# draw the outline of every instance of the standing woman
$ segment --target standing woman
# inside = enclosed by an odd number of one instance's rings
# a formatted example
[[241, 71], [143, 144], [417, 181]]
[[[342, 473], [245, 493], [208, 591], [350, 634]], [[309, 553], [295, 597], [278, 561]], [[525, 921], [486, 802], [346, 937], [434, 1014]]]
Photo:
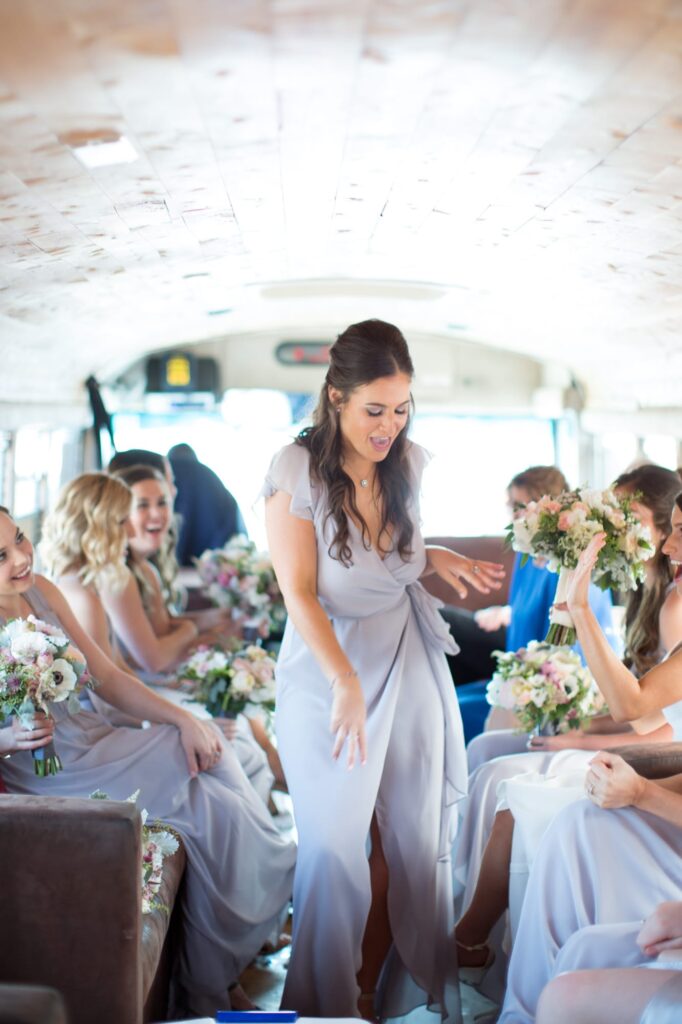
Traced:
[[[500, 585], [501, 566], [471, 560], [445, 549], [425, 547], [419, 531], [418, 492], [427, 453], [407, 439], [413, 368], [405, 339], [396, 327], [374, 319], [349, 327], [331, 348], [329, 368], [311, 426], [274, 457], [265, 483], [266, 519], [271, 553], [289, 616], [278, 664], [277, 733], [299, 833], [299, 856], [295, 879], [293, 949], [282, 1004], [308, 1016], [397, 1016], [428, 1002], [448, 1022], [459, 1018], [459, 1001], [455, 965], [450, 854], [458, 801], [466, 792], [466, 766], [460, 716], [444, 653], [456, 649], [434, 601], [417, 581], [435, 571], [464, 596], [464, 580], [486, 593]], [[375, 1001], [375, 988], [383, 967], [380, 998]]]

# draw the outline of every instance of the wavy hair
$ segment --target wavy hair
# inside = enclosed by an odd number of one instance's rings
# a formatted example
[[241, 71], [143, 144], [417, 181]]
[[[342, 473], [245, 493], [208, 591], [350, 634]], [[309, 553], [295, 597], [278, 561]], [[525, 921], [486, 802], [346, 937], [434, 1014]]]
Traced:
[[[149, 464], [138, 464], [115, 471], [113, 475], [124, 481], [132, 491], [135, 484], [150, 480], [154, 481], [162, 485], [168, 494], [169, 514], [169, 526], [159, 551], [149, 559], [159, 572], [164, 602], [167, 606], [173, 601], [175, 580], [178, 574], [178, 564], [175, 555], [175, 535], [172, 508], [172, 501], [165, 476]], [[148, 610], [153, 596], [153, 591], [146, 576], [140, 570], [139, 564], [128, 548], [127, 563], [138, 585], [144, 606]]]
[[85, 473], [75, 478], [63, 487], [54, 510], [45, 518], [42, 537], [39, 547], [42, 559], [52, 575], [57, 578], [69, 572], [76, 572], [85, 586], [102, 584], [117, 589], [125, 584], [126, 574], [124, 561], [127, 537], [123, 522], [129, 514], [132, 501], [132, 491], [121, 479], [104, 473]]
[[628, 595], [625, 618], [625, 646], [624, 663], [640, 677], [660, 661], [661, 643], [659, 620], [661, 609], [666, 599], [674, 575], [669, 560], [662, 550], [663, 544], [670, 531], [670, 523], [673, 507], [677, 503], [680, 508], [681, 484], [678, 474], [657, 465], [646, 464], [620, 475], [614, 483], [614, 487], [626, 492], [651, 511], [656, 529], [661, 532], [662, 538], [652, 558], [647, 564], [651, 567], [646, 584], [640, 584], [637, 589]]
[[[341, 404], [345, 404], [355, 389], [381, 378], [392, 377], [402, 372], [412, 379], [414, 369], [405, 338], [397, 327], [377, 319], [371, 319], [350, 326], [340, 334], [330, 349], [330, 364], [313, 416], [313, 424], [298, 435], [295, 442], [310, 451], [312, 476], [326, 489], [328, 506], [327, 520], [333, 520], [335, 531], [328, 553], [348, 567], [352, 562], [347, 509], [360, 527], [365, 549], [371, 549], [369, 529], [357, 506], [353, 481], [343, 468], [342, 434], [336, 408], [329, 396], [330, 387], [341, 392]], [[408, 508], [413, 486], [408, 459], [408, 432], [411, 416], [411, 407], [408, 421], [396, 438], [384, 460], [376, 464], [376, 477], [381, 497], [381, 521], [379, 537], [393, 527], [393, 545], [404, 559], [410, 556], [413, 530]]]

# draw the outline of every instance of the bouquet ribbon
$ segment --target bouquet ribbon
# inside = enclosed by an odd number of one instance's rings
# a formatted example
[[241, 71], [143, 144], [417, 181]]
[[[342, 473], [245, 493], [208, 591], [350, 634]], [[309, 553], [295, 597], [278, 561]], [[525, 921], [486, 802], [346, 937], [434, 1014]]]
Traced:
[[558, 605], [565, 604], [572, 577], [573, 570], [561, 567], [554, 601], [549, 614], [550, 627], [546, 639], [551, 644], [572, 646], [576, 641], [576, 632], [570, 612], [566, 609], [559, 609]]

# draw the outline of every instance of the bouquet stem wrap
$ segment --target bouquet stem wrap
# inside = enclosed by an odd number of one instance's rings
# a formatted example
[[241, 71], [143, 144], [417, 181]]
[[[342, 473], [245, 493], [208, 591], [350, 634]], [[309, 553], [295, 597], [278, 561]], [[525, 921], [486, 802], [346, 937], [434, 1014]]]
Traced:
[[[34, 765], [34, 772], [38, 777], [43, 778], [49, 775], [53, 775], [62, 770], [62, 763], [51, 740], [46, 746], [32, 750], [32, 757]], [[31, 730], [35, 727], [36, 720], [35, 715], [35, 707], [30, 701], [26, 701], [19, 709], [17, 714], [24, 727]]]
[[557, 605], [565, 603], [570, 585], [572, 569], [560, 568], [559, 577], [554, 602], [549, 615], [550, 625], [546, 639], [547, 643], [559, 646], [571, 646], [576, 643], [577, 637], [573, 621], [567, 609], [558, 609]]

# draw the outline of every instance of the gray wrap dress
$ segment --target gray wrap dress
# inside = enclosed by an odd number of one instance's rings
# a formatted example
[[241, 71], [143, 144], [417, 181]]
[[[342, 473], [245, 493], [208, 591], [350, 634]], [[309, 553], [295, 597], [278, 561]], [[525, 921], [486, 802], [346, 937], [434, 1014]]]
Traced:
[[388, 907], [394, 943], [381, 977], [378, 1000], [383, 1018], [400, 1016], [425, 1003], [449, 1022], [459, 1020], [459, 1011], [450, 855], [457, 822], [456, 802], [466, 794], [467, 771], [460, 713], [444, 652], [458, 651], [433, 599], [418, 582], [427, 562], [419, 526], [418, 490], [427, 455], [418, 445], [408, 443], [413, 495], [409, 510], [414, 526], [411, 557], [404, 561], [396, 549], [383, 558], [363, 545], [360, 530], [350, 521], [352, 565], [348, 568], [328, 553], [334, 531], [321, 487], [311, 478], [308, 450], [293, 443], [273, 458], [262, 493], [267, 497], [279, 490], [291, 495], [290, 514], [313, 522], [317, 541], [317, 595], [345, 652], [359, 675], [367, 707], [368, 763], [349, 772], [342, 758], [334, 763], [329, 723], [333, 693], [317, 662], [289, 618], [278, 662], [276, 731], [299, 834], [299, 852], [295, 876], [293, 947], [282, 1005], [307, 1016], [357, 1016], [357, 972], [361, 964], [361, 944], [371, 900], [366, 840], [375, 809], [389, 871]]
[[[176, 971], [180, 1008], [199, 1014], [213, 1014], [216, 1009], [229, 1008], [228, 988], [278, 928], [290, 898], [296, 853], [294, 844], [281, 838], [263, 803], [247, 779], [229, 743], [221, 736], [223, 755], [215, 767], [191, 779], [176, 727], [157, 723], [145, 729], [116, 724], [99, 710], [105, 702], [84, 690], [81, 713], [69, 715], [63, 703], [51, 706], [56, 723], [54, 741], [64, 769], [56, 775], [42, 779], [35, 776], [30, 752], [19, 752], [0, 762], [3, 779], [10, 793], [66, 797], [86, 797], [99, 788], [114, 800], [124, 800], [139, 788], [138, 807], [147, 809], [150, 820], [159, 819], [173, 826], [181, 836], [188, 855], [182, 901], [182, 940]], [[63, 628], [35, 586], [24, 595], [37, 617]]]

